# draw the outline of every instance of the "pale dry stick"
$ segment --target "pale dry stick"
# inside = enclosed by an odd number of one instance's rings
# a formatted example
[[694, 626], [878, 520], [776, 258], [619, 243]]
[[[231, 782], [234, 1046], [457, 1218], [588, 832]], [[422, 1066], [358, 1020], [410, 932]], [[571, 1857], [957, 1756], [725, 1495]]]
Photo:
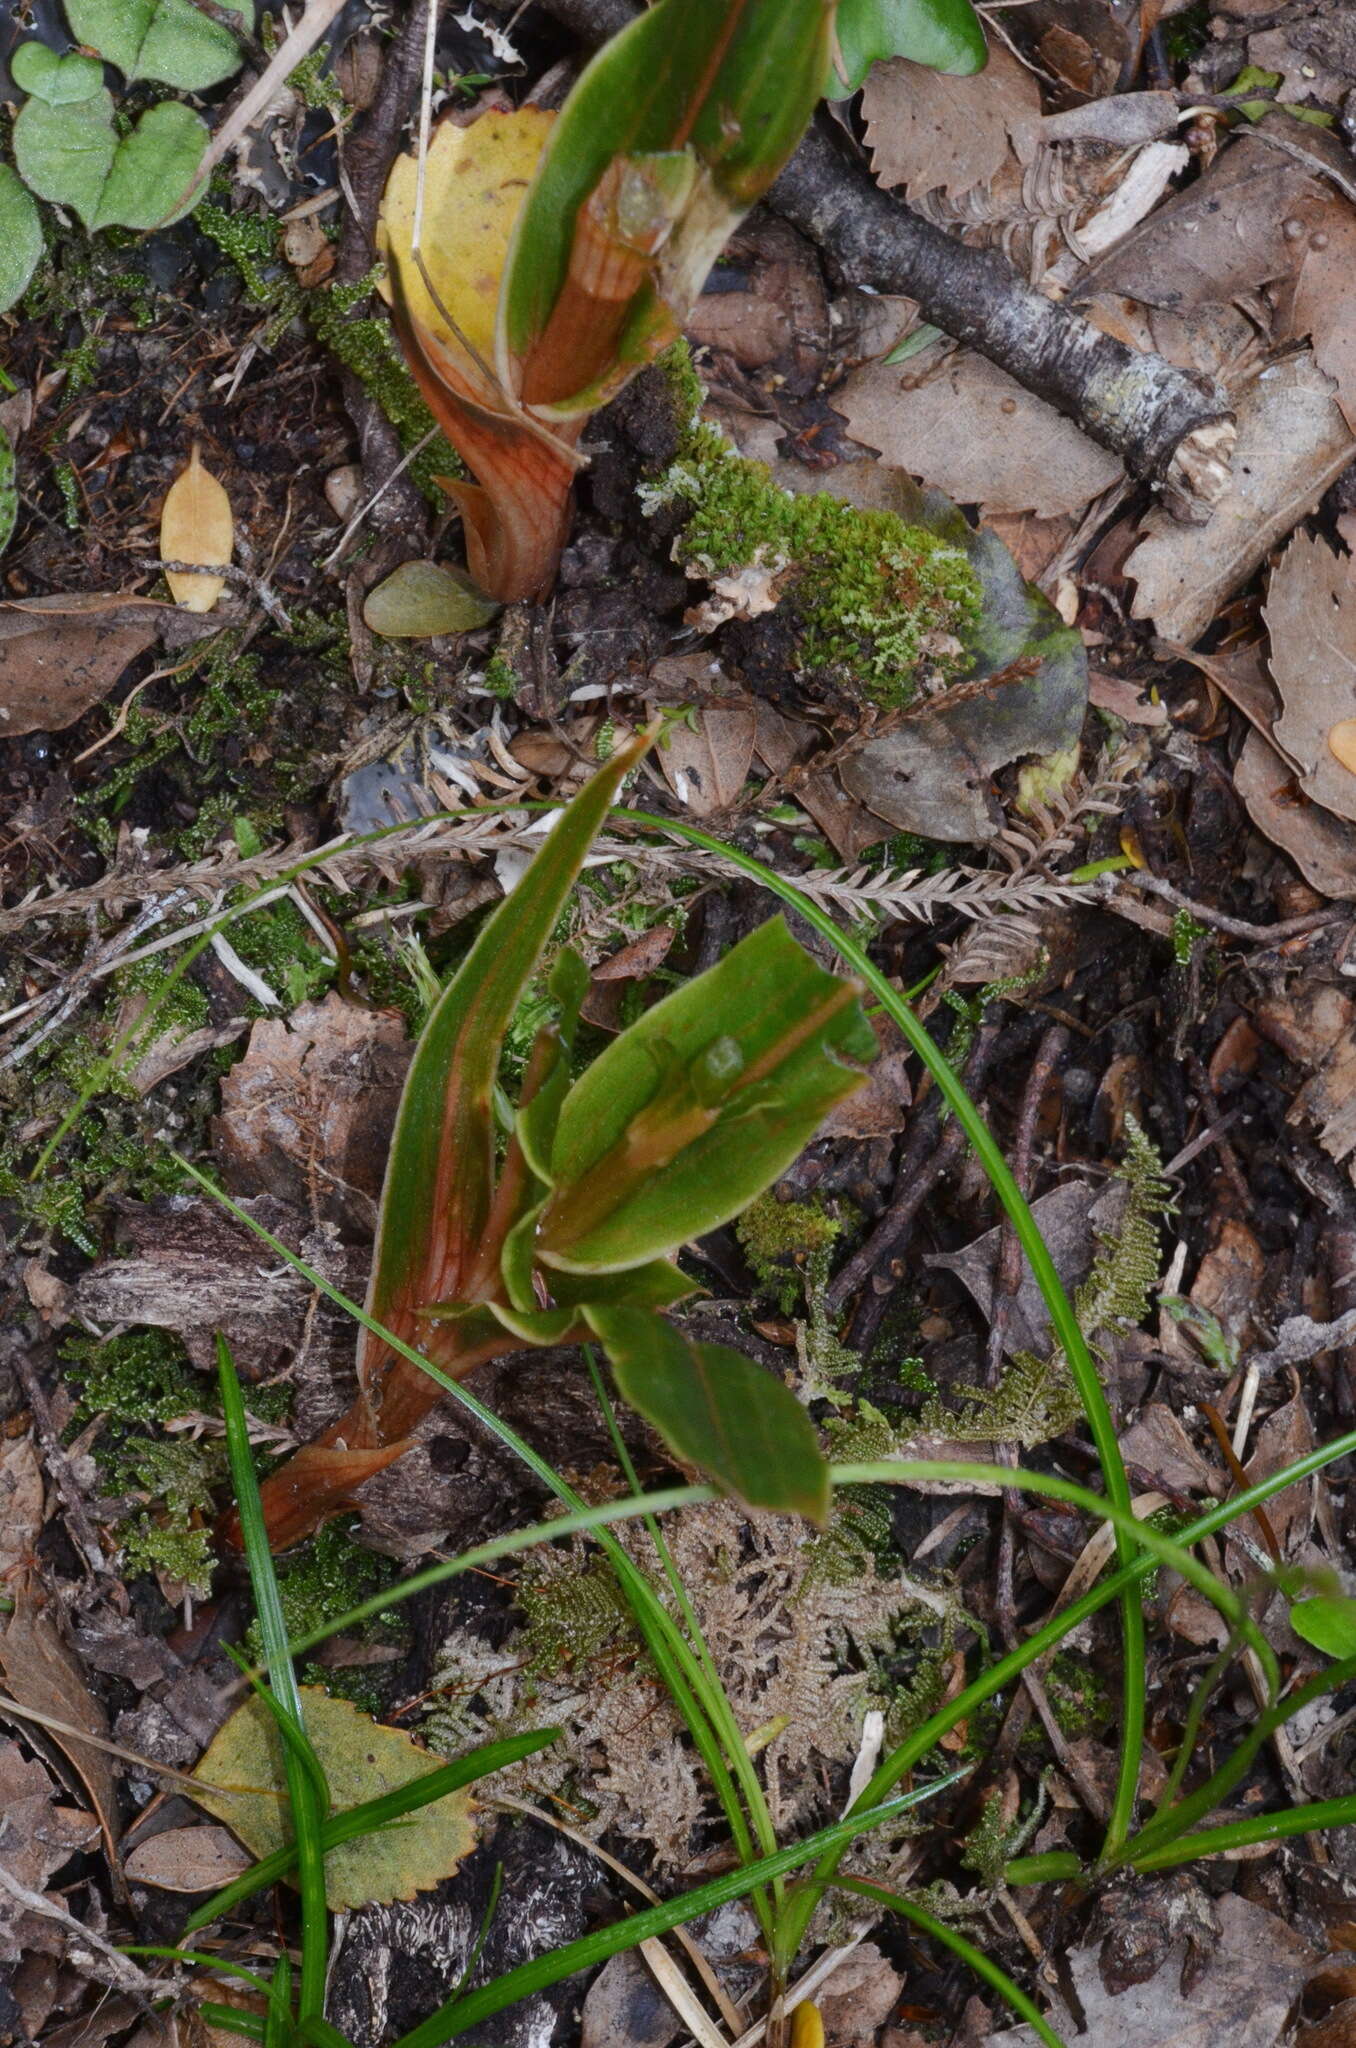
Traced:
[[[504, 1793], [485, 1800], [484, 1804], [519, 1813], [537, 1821], [566, 1838], [608, 1867], [652, 1906], [661, 1903], [657, 1894], [629, 1868], [580, 1832], [543, 1809]], [[721, 2011], [722, 2018], [733, 2034], [739, 2027], [739, 2016], [714, 1970], [682, 1924], [671, 1930]], [[721, 2048], [728, 2046], [721, 2036]]]
[[278, 87], [309, 53], [346, 4], [348, 0], [308, 0], [301, 19], [276, 50], [267, 67], [214, 134], [189, 181], [161, 221], [167, 220], [205, 183], [214, 168], [268, 107]]
[[224, 1797], [230, 1795], [230, 1788], [213, 1785], [201, 1777], [155, 1761], [136, 1752], [44, 1712], [23, 1705], [5, 1695], [0, 1695], [0, 1715], [11, 1716], [33, 1723], [52, 1733], [77, 1739], [81, 1744], [104, 1752], [134, 1766], [152, 1777], [162, 1777], [182, 1785], [193, 1793], [209, 1791]]
[[406, 453], [385, 479], [351, 517], [335, 546], [319, 565], [322, 572], [327, 572], [337, 563], [357, 529], [368, 517], [389, 489], [422, 452], [437, 438], [439, 430], [435, 427], [428, 430]]

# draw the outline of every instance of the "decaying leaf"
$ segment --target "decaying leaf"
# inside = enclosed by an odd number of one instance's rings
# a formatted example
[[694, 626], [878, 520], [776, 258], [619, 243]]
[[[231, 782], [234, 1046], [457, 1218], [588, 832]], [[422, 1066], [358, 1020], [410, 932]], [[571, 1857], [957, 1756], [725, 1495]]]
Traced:
[[[400, 1826], [361, 1837], [332, 1850], [326, 1860], [327, 1898], [332, 1911], [411, 1898], [451, 1874], [475, 1845], [471, 1798], [457, 1790], [407, 1815]], [[233, 1831], [257, 1859], [277, 1851], [289, 1842], [282, 1743], [274, 1717], [260, 1700], [252, 1697], [225, 1723], [200, 1762], [202, 1780], [231, 1791], [195, 1791], [198, 1802]], [[402, 1732], [379, 1724], [348, 1702], [307, 1686], [301, 1694], [307, 1733], [324, 1767], [336, 1814], [438, 1769], [440, 1762]]]
[[225, 1827], [195, 1825], [164, 1830], [128, 1852], [122, 1866], [127, 1880], [175, 1892], [195, 1893], [221, 1887], [250, 1866], [251, 1858]]
[[[1083, 2037], [1103, 2048], [1273, 2048], [1283, 2036], [1313, 1951], [1278, 1915], [1230, 1893], [1217, 1901], [1220, 1943], [1185, 1993], [1181, 1985], [1186, 1942], [1179, 1939], [1169, 1948], [1155, 1974], [1114, 1994], [1102, 1980], [1096, 1945], [1076, 1952], [1069, 1959], [1083, 2023]], [[1025, 2027], [994, 2035], [990, 2048], [1038, 2048], [1035, 2032]], [[1079, 2028], [1057, 1998], [1050, 2018], [1065, 2038], [1078, 2038]]]
[[[166, 497], [161, 516], [160, 546], [163, 560], [204, 565], [204, 570], [229, 566], [234, 543], [234, 524], [229, 498], [221, 482], [202, 464], [199, 446], [195, 442], [189, 463], [176, 479]], [[211, 612], [226, 586], [222, 575], [168, 570], [165, 577], [176, 602], [193, 613]]]
[[1296, 533], [1271, 577], [1264, 614], [1271, 636], [1270, 668], [1284, 707], [1274, 726], [1274, 743], [1298, 765], [1300, 787], [1309, 798], [1341, 817], [1356, 822], [1356, 776], [1351, 765], [1350, 733], [1356, 714], [1356, 563], [1320, 538]]
[[[14, 1599], [14, 1609], [0, 1638], [0, 1674], [12, 1699], [32, 1712], [107, 1741], [109, 1732], [106, 1716], [90, 1691], [79, 1662], [62, 1637], [38, 1580], [30, 1570], [12, 1574], [7, 1586]], [[54, 1727], [50, 1738], [66, 1757], [84, 1785], [103, 1832], [110, 1858], [115, 1854], [120, 1827], [114, 1772], [108, 1753]]]
[[1311, 336], [1315, 362], [1335, 382], [1337, 399], [1351, 428], [1356, 432], [1356, 206], [1350, 200], [1332, 204], [1322, 226], [1309, 235], [1292, 303], [1292, 331]]
[[673, 793], [696, 816], [705, 817], [730, 808], [739, 797], [752, 759], [756, 722], [754, 710], [749, 706], [707, 707], [670, 727], [655, 756]]
[[[0, 1737], [0, 1865], [27, 1890], [41, 1894], [60, 1868], [74, 1855], [97, 1844], [98, 1824], [90, 1815], [64, 1804], [49, 1772], [41, 1762], [24, 1754], [17, 1741]], [[0, 1892], [0, 1962], [16, 1964], [22, 1956], [35, 1962], [40, 1951], [64, 1952], [64, 1936], [50, 1921], [15, 1910], [11, 1900]]]
[[425, 638], [465, 632], [487, 623], [500, 607], [484, 598], [465, 577], [446, 564], [423, 561], [405, 562], [368, 594], [363, 607], [363, 620], [371, 631], [387, 638]]
[[9, 739], [37, 730], [50, 731], [65, 729], [110, 694], [131, 662], [153, 644], [169, 607], [112, 593], [74, 593], [0, 603], [0, 731]]
[[214, 1126], [214, 1146], [232, 1192], [249, 1196], [267, 1193], [326, 1222], [336, 1222], [349, 1236], [371, 1226], [410, 1050], [402, 1018], [391, 1013], [363, 1008], [331, 993], [318, 1003], [302, 1003], [287, 1020], [261, 1019], [254, 1024], [245, 1056], [222, 1081], [221, 1114]]
[[[884, 459], [961, 502], [1001, 513], [1033, 512], [1042, 519], [1078, 510], [1125, 475], [1121, 462], [1072, 423], [981, 356], [961, 350], [941, 360], [935, 350], [900, 367], [874, 363], [853, 373], [835, 397], [836, 408], [844, 414], [854, 439], [879, 451]], [[932, 374], [921, 374], [930, 362], [937, 364]]]
[[1012, 153], [1023, 163], [1035, 153], [1041, 114], [1039, 82], [1001, 42], [993, 41], [985, 70], [969, 77], [947, 76], [901, 58], [876, 65], [866, 82], [861, 101], [875, 177], [886, 188], [903, 187], [908, 198], [939, 190], [951, 198], [993, 178]]
[[1356, 438], [1336, 403], [1334, 386], [1306, 350], [1266, 368], [1238, 401], [1238, 433], [1229, 488], [1205, 526], [1185, 526], [1160, 509], [1148, 514], [1139, 544], [1125, 562], [1125, 574], [1137, 584], [1132, 616], [1152, 619], [1161, 635], [1188, 647], [1203, 634], [1230, 595], [1246, 581], [1270, 551], [1313, 508], [1356, 451]]
[[13, 1567], [29, 1560], [42, 1527], [44, 1495], [42, 1471], [31, 1436], [23, 1436], [0, 1446], [0, 1581], [4, 1580]]

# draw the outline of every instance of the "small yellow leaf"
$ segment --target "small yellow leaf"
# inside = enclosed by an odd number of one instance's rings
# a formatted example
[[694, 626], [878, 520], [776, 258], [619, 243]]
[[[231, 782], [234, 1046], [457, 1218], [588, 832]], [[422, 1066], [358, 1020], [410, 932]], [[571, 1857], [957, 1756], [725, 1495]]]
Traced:
[[[343, 1911], [364, 1904], [408, 1900], [450, 1875], [475, 1845], [470, 1795], [458, 1789], [416, 1810], [398, 1824], [341, 1844], [326, 1856], [326, 1891], [330, 1910]], [[274, 1717], [259, 1699], [252, 1697], [230, 1717], [212, 1741], [199, 1766], [202, 1779], [222, 1790], [195, 1789], [196, 1802], [227, 1825], [257, 1858], [273, 1853], [291, 1840], [282, 1745]], [[300, 1690], [307, 1734], [323, 1766], [335, 1815], [439, 1768], [439, 1761], [401, 1732], [381, 1725], [347, 1701], [330, 1697], [317, 1687]]]
[[795, 2007], [792, 2015], [791, 2038], [791, 2048], [824, 2048], [825, 2032], [817, 2007], [807, 1999]]
[[[231, 504], [223, 485], [203, 466], [196, 443], [189, 463], [169, 489], [162, 512], [160, 541], [162, 560], [203, 564], [205, 569], [230, 565], [234, 534]], [[175, 601], [190, 612], [203, 613], [212, 610], [226, 585], [222, 576], [188, 571], [166, 571], [166, 578]]]
[[1356, 774], [1356, 719], [1346, 719], [1334, 725], [1328, 733], [1327, 742], [1329, 749], [1341, 765], [1349, 772]]
[[485, 364], [493, 361], [498, 297], [512, 233], [555, 117], [540, 108], [527, 107], [514, 111], [489, 110], [465, 128], [445, 120], [433, 136], [426, 159], [420, 253], [437, 297], [435, 301], [411, 256], [418, 184], [417, 157], [403, 154], [393, 166], [382, 204], [380, 248], [389, 261], [398, 261], [412, 319], [442, 339], [448, 338], [447, 314]]

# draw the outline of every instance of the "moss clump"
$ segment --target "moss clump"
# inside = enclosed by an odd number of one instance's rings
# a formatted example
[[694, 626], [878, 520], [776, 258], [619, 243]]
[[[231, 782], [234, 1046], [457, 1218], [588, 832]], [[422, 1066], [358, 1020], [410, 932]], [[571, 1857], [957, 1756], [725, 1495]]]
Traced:
[[841, 1233], [842, 1223], [815, 1203], [779, 1201], [771, 1190], [756, 1199], [735, 1222], [736, 1234], [761, 1296], [775, 1304], [782, 1314], [791, 1314], [804, 1292], [806, 1265], [827, 1254]]
[[640, 497], [647, 514], [676, 505], [690, 508], [673, 553], [690, 570], [714, 579], [759, 566], [778, 579], [780, 598], [799, 626], [796, 666], [802, 674], [848, 687], [882, 706], [900, 706], [914, 697], [920, 668], [941, 679], [954, 672], [963, 656], [963, 637], [981, 607], [978, 579], [962, 549], [886, 511], [860, 510], [824, 493], [793, 494], [775, 484], [766, 466], [739, 456], [717, 428], [699, 417], [704, 395], [684, 345], [664, 358], [678, 424], [678, 456], [662, 474], [641, 486]]
[[[289, 1638], [295, 1639], [335, 1619], [398, 1577], [396, 1564], [357, 1543], [342, 1522], [330, 1522], [302, 1548], [278, 1561], [277, 1572], [283, 1615]], [[323, 1685], [327, 1691], [378, 1711], [384, 1704], [369, 1670], [356, 1670], [351, 1674], [312, 1663], [301, 1668], [301, 1681]], [[355, 1632], [366, 1636], [398, 1626], [398, 1609], [376, 1617]], [[262, 1660], [263, 1646], [256, 1621], [246, 1634], [245, 1651], [252, 1661]]]
[[85, 1336], [72, 1336], [62, 1347], [61, 1358], [78, 1398], [75, 1421], [80, 1425], [97, 1415], [144, 1428], [171, 1420], [199, 1404], [200, 1387], [179, 1341], [168, 1332], [147, 1329], [130, 1331], [105, 1341]]
[[[315, 334], [341, 364], [362, 382], [398, 433], [403, 447], [408, 450], [436, 428], [436, 423], [400, 355], [385, 317], [354, 315], [353, 308], [371, 293], [376, 272], [355, 284], [318, 287], [305, 295], [305, 311]], [[464, 465], [441, 434], [437, 435], [410, 465], [410, 474], [423, 493], [441, 508], [446, 499], [437, 478], [465, 475]]]
[[225, 1475], [225, 1459], [222, 1444], [144, 1438], [129, 1445], [111, 1462], [123, 1488], [138, 1498], [141, 1504], [119, 1531], [125, 1573], [159, 1573], [185, 1584], [201, 1597], [209, 1590], [214, 1560], [211, 1525], [214, 1496]]

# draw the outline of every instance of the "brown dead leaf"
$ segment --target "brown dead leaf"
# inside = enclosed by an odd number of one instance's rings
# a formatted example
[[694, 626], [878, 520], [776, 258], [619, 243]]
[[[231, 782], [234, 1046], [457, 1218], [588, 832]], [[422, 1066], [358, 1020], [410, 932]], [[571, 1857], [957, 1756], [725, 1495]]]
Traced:
[[816, 2004], [824, 2025], [825, 2040], [836, 2048], [863, 2048], [877, 2041], [878, 2032], [898, 2004], [905, 1982], [875, 1942], [860, 1943], [816, 1994]]
[[1300, 794], [1294, 769], [1258, 731], [1250, 732], [1234, 772], [1234, 786], [1257, 829], [1292, 858], [1309, 885], [1331, 899], [1356, 895], [1356, 827], [1310, 803]]
[[866, 1139], [894, 1135], [904, 1127], [905, 1113], [913, 1098], [908, 1066], [911, 1052], [893, 1022], [883, 1015], [872, 1019], [881, 1054], [869, 1068], [864, 1085], [836, 1106], [815, 1133], [816, 1141], [828, 1138]]
[[[1114, 1182], [1094, 1199], [1086, 1182], [1071, 1180], [1040, 1196], [1031, 1206], [1062, 1283], [1071, 1290], [1087, 1276], [1095, 1255], [1098, 1232], [1113, 1231], [1125, 1201], [1124, 1187]], [[985, 1316], [991, 1318], [1002, 1231], [994, 1226], [958, 1252], [927, 1255], [926, 1265], [954, 1273], [968, 1290]], [[1005, 1351], [1046, 1351], [1051, 1341], [1049, 1317], [1041, 1291], [1024, 1257], [1005, 1335]]]
[[225, 1827], [192, 1825], [164, 1830], [130, 1851], [123, 1861], [123, 1872], [129, 1882], [144, 1883], [163, 1890], [191, 1893], [210, 1890], [226, 1884], [250, 1866], [252, 1859]]
[[695, 710], [689, 719], [671, 725], [656, 753], [657, 763], [677, 799], [699, 818], [730, 809], [740, 796], [753, 756], [756, 719], [751, 707], [712, 707]]
[[[107, 1741], [109, 1732], [105, 1714], [89, 1690], [79, 1661], [65, 1643], [37, 1578], [30, 1570], [14, 1574], [9, 1582], [16, 1606], [0, 1639], [0, 1673], [11, 1697], [24, 1708]], [[120, 1829], [114, 1769], [107, 1753], [54, 1728], [49, 1738], [67, 1758], [88, 1793], [111, 1859], [115, 1856]]]
[[677, 935], [675, 927], [660, 924], [652, 927], [599, 963], [592, 971], [590, 986], [581, 1007], [581, 1014], [586, 1021], [610, 1033], [617, 1033], [623, 1028], [629, 983], [646, 978], [664, 961]]
[[0, 1444], [0, 1581], [4, 1580], [13, 1567], [29, 1561], [42, 1527], [44, 1488], [41, 1466], [31, 1437], [26, 1436]]
[[1309, 234], [1294, 296], [1291, 322], [1294, 333], [1311, 335], [1315, 361], [1336, 382], [1337, 399], [1351, 428], [1356, 432], [1356, 209], [1349, 200], [1331, 208], [1325, 224]]
[[[1221, 1936], [1216, 1950], [1185, 1994], [1181, 1987], [1186, 1940], [1176, 1942], [1153, 1977], [1113, 1995], [1105, 1989], [1098, 1965], [1098, 1945], [1074, 1952], [1069, 1958], [1073, 1986], [1081, 2007], [1082, 2030], [1058, 1997], [1053, 1997], [1050, 2021], [1066, 2039], [1081, 2038], [1101, 2048], [1273, 2048], [1282, 2038], [1313, 1954], [1309, 1947], [1279, 1916], [1236, 1895], [1228, 1893], [1216, 1902]], [[1038, 2048], [1034, 2031], [1025, 2027], [994, 2034], [990, 2048]]]
[[1128, 677], [1115, 675], [1105, 671], [1089, 670], [1089, 702], [1096, 707], [1107, 711], [1129, 723], [1149, 727], [1157, 727], [1166, 724], [1168, 717], [1167, 707], [1160, 701], [1152, 701], [1145, 694], [1146, 684]]
[[899, 58], [874, 65], [862, 92], [862, 109], [874, 175], [885, 188], [903, 187], [908, 198], [939, 190], [951, 198], [993, 178], [1012, 153], [1024, 164], [1035, 154], [1041, 111], [1038, 81], [999, 40], [991, 41], [987, 68], [972, 77], [951, 77]]
[[[229, 565], [234, 545], [234, 525], [229, 497], [219, 480], [202, 464], [199, 446], [194, 443], [190, 461], [171, 486], [162, 509], [160, 535], [161, 559], [203, 565], [205, 569]], [[222, 575], [167, 570], [165, 578], [177, 603], [192, 613], [211, 612], [226, 586]]]
[[1176, 1413], [1162, 1401], [1148, 1404], [1132, 1426], [1121, 1435], [1122, 1452], [1127, 1463], [1169, 1493], [1210, 1500], [1224, 1489], [1218, 1469], [1206, 1463]]
[[352, 1004], [333, 992], [318, 1003], [304, 1003], [286, 1020], [263, 1019], [255, 1023], [245, 1056], [222, 1081], [221, 1113], [213, 1125], [214, 1146], [232, 1192], [253, 1195], [268, 1193], [321, 1221], [335, 1222], [350, 1232], [370, 1228], [382, 1185], [392, 1128], [411, 1051], [401, 1017]]
[[[90, 1815], [59, 1802], [58, 1791], [43, 1763], [24, 1755], [17, 1742], [0, 1737], [0, 1864], [30, 1892], [43, 1893], [49, 1881], [74, 1854], [89, 1849], [98, 1838], [98, 1824]], [[64, 1949], [64, 1934], [37, 1915], [16, 1911], [7, 1896], [0, 1894], [0, 1961], [11, 1964], [49, 1948], [59, 1955]], [[41, 1984], [33, 1984], [33, 1994], [39, 2007], [44, 2002]]]
[[[1269, 1416], [1259, 1432], [1253, 1454], [1246, 1467], [1250, 1486], [1257, 1484], [1298, 1460], [1316, 1443], [1313, 1428], [1302, 1394], [1296, 1394]], [[1310, 1478], [1284, 1489], [1267, 1502], [1266, 1513], [1284, 1556], [1294, 1557], [1307, 1541], [1312, 1529], [1317, 1481]]]
[[63, 730], [111, 692], [131, 662], [155, 641], [161, 621], [173, 608], [111, 594], [86, 593], [0, 603], [0, 732], [9, 739], [37, 730]]
[[1042, 520], [1082, 510], [1090, 500], [1125, 477], [1122, 463], [1052, 408], [980, 355], [962, 350], [937, 361], [932, 374], [920, 375], [917, 361], [894, 367], [873, 363], [853, 373], [834, 398], [855, 440], [878, 450], [885, 461], [944, 491], [958, 502], [1002, 513], [1034, 512]]
[[1335, 400], [1334, 387], [1305, 350], [1264, 370], [1238, 402], [1238, 433], [1229, 488], [1206, 525], [1188, 528], [1160, 509], [1148, 514], [1141, 539], [1123, 566], [1137, 587], [1132, 609], [1134, 618], [1152, 618], [1162, 636], [1189, 647], [1211, 624], [1228, 598], [1249, 578], [1273, 547], [1311, 510], [1356, 453], [1356, 439]]
[[1270, 668], [1284, 707], [1274, 726], [1273, 742], [1298, 764], [1303, 793], [1338, 816], [1356, 822], [1356, 776], [1331, 743], [1332, 729], [1356, 714], [1356, 571], [1350, 556], [1337, 553], [1321, 538], [1296, 533], [1271, 576], [1264, 614], [1271, 636]]
[[[1178, 312], [1208, 303], [1225, 303], [1297, 273], [1311, 234], [1329, 225], [1336, 201], [1317, 173], [1246, 131], [1224, 148], [1201, 178], [1160, 206], [1080, 279], [1079, 292], [1113, 293]], [[1289, 116], [1267, 116], [1288, 137], [1296, 125]]]
[[831, 770], [809, 767], [819, 736], [814, 725], [795, 719], [761, 701], [756, 706], [756, 750], [759, 758], [773, 774], [781, 777], [791, 798], [808, 812], [844, 863], [856, 863], [862, 851], [887, 835], [882, 821], [850, 797]]
[[1314, 1126], [1320, 1144], [1336, 1161], [1346, 1161], [1356, 1149], [1356, 1007], [1341, 989], [1323, 984], [1300, 984], [1288, 995], [1273, 995], [1257, 1005], [1253, 1017], [1259, 1031], [1310, 1074], [1287, 1111], [1287, 1123]]

